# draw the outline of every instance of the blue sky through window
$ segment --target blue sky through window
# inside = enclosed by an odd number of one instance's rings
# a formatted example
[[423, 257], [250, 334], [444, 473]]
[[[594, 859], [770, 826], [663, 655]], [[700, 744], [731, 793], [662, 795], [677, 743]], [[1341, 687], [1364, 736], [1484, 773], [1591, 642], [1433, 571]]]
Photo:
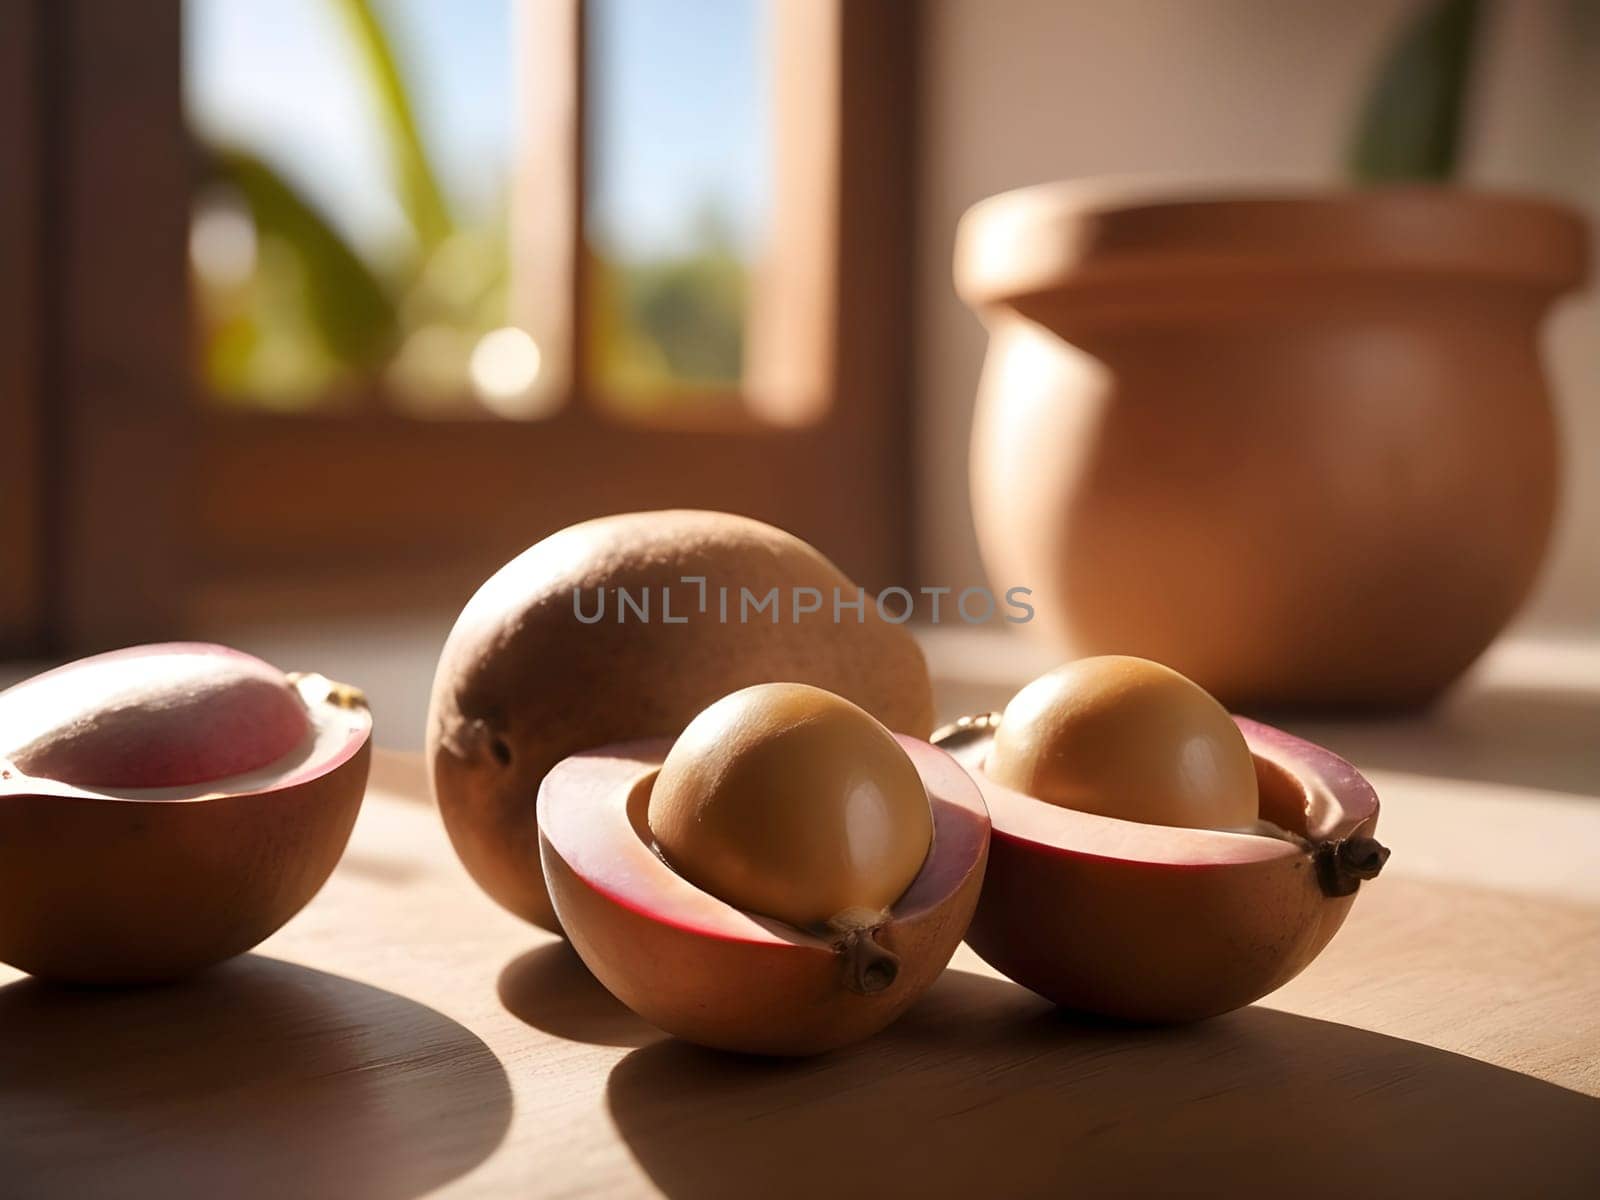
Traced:
[[592, 235], [603, 248], [628, 259], [692, 251], [697, 218], [710, 207], [726, 222], [738, 246], [749, 255], [761, 235], [769, 184], [768, 148], [769, 114], [766, 6], [758, 0], [590, 0], [591, 107], [590, 214]]
[[[746, 251], [760, 235], [768, 188], [765, 22], [761, 0], [591, 0], [590, 222], [601, 247], [629, 257], [671, 255], [691, 248], [696, 221], [708, 207], [716, 210]], [[405, 234], [405, 222], [391, 195], [377, 127], [333, 4], [326, 0], [186, 0], [186, 90], [191, 122], [202, 136], [247, 146], [270, 160], [314, 198], [359, 248], [378, 259]], [[377, 5], [410, 80], [422, 132], [459, 217], [469, 223], [493, 219], [503, 198], [515, 134], [514, 0], [382, 0]]]

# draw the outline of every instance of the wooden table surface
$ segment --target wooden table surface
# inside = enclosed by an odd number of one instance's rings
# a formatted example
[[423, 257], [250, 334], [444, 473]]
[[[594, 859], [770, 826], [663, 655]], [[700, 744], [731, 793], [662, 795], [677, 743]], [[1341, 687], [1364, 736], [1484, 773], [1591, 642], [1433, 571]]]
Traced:
[[1478, 774], [1375, 765], [1392, 870], [1364, 891], [1342, 933], [1302, 976], [1257, 1006], [1195, 1027], [1144, 1031], [1073, 1019], [998, 977], [967, 951], [905, 1019], [875, 1040], [815, 1061], [775, 1062], [718, 1055], [668, 1040], [612, 1001], [561, 942], [502, 913], [470, 884], [450, 852], [414, 756], [379, 755], [367, 803], [343, 864], [317, 901], [257, 952], [181, 985], [121, 993], [53, 989], [0, 969], [0, 1196], [333, 1197], [637, 1195], [770, 1196], [1210, 1194], [1531, 1196], [1600, 1194], [1600, 901], [1593, 878], [1600, 833], [1600, 724], [1571, 720], [1561, 764]]

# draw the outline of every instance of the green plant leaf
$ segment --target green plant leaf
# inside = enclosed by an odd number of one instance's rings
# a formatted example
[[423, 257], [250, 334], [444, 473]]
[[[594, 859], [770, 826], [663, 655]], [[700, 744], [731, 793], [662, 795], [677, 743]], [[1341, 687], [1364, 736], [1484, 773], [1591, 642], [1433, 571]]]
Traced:
[[425, 255], [448, 237], [454, 227], [448, 206], [422, 139], [406, 83], [388, 37], [369, 0], [334, 0], [335, 5], [342, 11], [371, 86], [383, 126], [398, 196]]
[[1355, 178], [1366, 183], [1411, 180], [1446, 181], [1455, 175], [1463, 132], [1465, 105], [1482, 5], [1479, 0], [1437, 0], [1423, 9], [1404, 30], [1383, 63], [1365, 103], [1347, 159], [1347, 170]]
[[293, 249], [304, 270], [308, 316], [327, 349], [339, 361], [357, 367], [373, 366], [388, 354], [398, 338], [397, 311], [382, 283], [313, 204], [267, 163], [247, 151], [231, 148], [212, 148], [208, 153], [209, 174], [215, 179], [237, 190], [249, 208], [261, 241], [276, 237]]

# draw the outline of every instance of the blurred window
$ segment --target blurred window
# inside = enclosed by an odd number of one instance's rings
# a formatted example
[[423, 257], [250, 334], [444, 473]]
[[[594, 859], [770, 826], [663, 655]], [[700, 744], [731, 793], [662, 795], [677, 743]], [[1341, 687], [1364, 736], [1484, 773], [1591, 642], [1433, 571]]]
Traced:
[[[770, 183], [769, 6], [764, 0], [590, 0], [584, 7], [582, 281], [584, 312], [553, 328], [583, 337], [580, 365], [563, 380], [539, 379], [571, 358], [544, 345], [513, 304], [512, 222], [547, 220], [541, 197], [560, 181], [517, 178], [518, 40], [524, 29], [512, 0], [186, 0], [185, 98], [204, 167], [189, 239], [204, 395], [222, 408], [334, 413], [372, 407], [413, 416], [546, 416], [584, 379], [595, 404], [620, 417], [738, 410], [746, 358], [746, 313], [765, 236]], [[520, 267], [534, 273], [549, 266], [535, 256]]]
[[382, 404], [400, 412], [434, 416], [484, 410], [512, 415], [539, 371], [539, 349], [527, 333], [508, 325], [507, 219], [514, 130], [513, 6], [509, 0], [387, 0], [185, 0], [185, 101], [204, 166], [191, 227], [190, 254], [205, 395], [217, 405], [287, 411], [342, 410]]
[[[54, 430], [41, 474], [75, 483], [29, 490], [73, 499], [34, 523], [64, 522], [50, 558], [72, 566], [42, 592], [71, 637], [90, 643], [116, 630], [180, 630], [180, 611], [272, 617], [459, 598], [488, 569], [545, 532], [603, 512], [678, 505], [743, 511], [795, 530], [870, 585], [900, 578], [908, 555], [906, 407], [915, 5], [844, 0], [144, 0], [140, 1], [7, 4], [4, 48], [38, 69], [6, 73], [0, 120], [22, 167], [0, 238], [23, 249], [12, 295], [38, 329], [12, 322], [27, 405], [5, 437], [26, 446], [47, 414]], [[0, 630], [29, 618], [30, 594], [0, 593]], [[137, 595], [112, 583], [133, 573], [149, 582]]]
[[586, 222], [589, 371], [601, 401], [625, 413], [645, 414], [675, 405], [725, 402], [741, 384], [745, 362], [746, 314], [755, 268], [767, 235], [770, 112], [767, 5], [760, 0], [589, 0], [586, 37], [588, 93]]

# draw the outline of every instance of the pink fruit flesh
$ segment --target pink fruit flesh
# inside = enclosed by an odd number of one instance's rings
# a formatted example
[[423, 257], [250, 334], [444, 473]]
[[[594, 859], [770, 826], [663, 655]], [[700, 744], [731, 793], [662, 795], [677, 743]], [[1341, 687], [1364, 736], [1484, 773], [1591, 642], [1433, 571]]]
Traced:
[[[1252, 832], [1169, 827], [1121, 820], [1047, 804], [1000, 785], [984, 774], [980, 778], [998, 835], [1036, 847], [1040, 852], [1078, 858], [1092, 857], [1154, 867], [1189, 868], [1296, 861], [1308, 852], [1303, 844]], [[1378, 802], [1370, 785], [1347, 763], [1327, 751], [1268, 726], [1235, 717], [1255, 758], [1260, 791], [1261, 817], [1295, 836], [1318, 842], [1351, 835], [1374, 823]], [[969, 752], [955, 757], [981, 772], [982, 763]]]
[[874, 946], [898, 958], [898, 969], [881, 989], [857, 987], [843, 943], [735, 908], [677, 875], [653, 850], [646, 816], [652, 784], [671, 744], [664, 739], [613, 745], [567, 758], [546, 775], [536, 804], [541, 858], [557, 914], [574, 948], [602, 984], [639, 1015], [675, 1036], [700, 1044], [745, 1053], [800, 1055], [821, 1053], [868, 1038], [898, 1018], [941, 974], [969, 925], [982, 882], [989, 845], [989, 823], [976, 784], [952, 759], [924, 743], [901, 737], [928, 794], [934, 820], [934, 841], [920, 873], [869, 936]]
[[991, 967], [1058, 1004], [1123, 1020], [1163, 1023], [1204, 1019], [1248, 1004], [1285, 983], [1313, 960], [1337, 931], [1353, 903], [1366, 861], [1344, 862], [1338, 850], [1373, 837], [1379, 810], [1377, 795], [1353, 767], [1329, 752], [1277, 730], [1235, 717], [1254, 759], [1261, 818], [1279, 828], [1250, 833], [1148, 825], [1058, 807], [996, 784], [984, 771], [988, 735], [944, 740], [978, 782], [994, 820], [989, 869], [966, 941]]
[[[826, 949], [823, 941], [788, 925], [737, 909], [680, 877], [654, 851], [644, 814], [654, 770], [642, 770], [638, 761], [623, 755], [607, 760], [601, 752], [590, 752], [560, 765], [541, 790], [566, 797], [562, 803], [540, 800], [540, 823], [545, 837], [579, 877], [610, 900], [668, 926], [716, 939]], [[923, 776], [934, 814], [934, 844], [919, 875], [891, 910], [897, 920], [911, 920], [944, 900], [984, 852], [989, 824], [980, 798], [961, 768], [947, 756], [914, 738], [896, 735]]]
[[29, 776], [90, 788], [164, 788], [203, 784], [258, 769], [285, 757], [308, 738], [311, 728], [308, 712], [297, 691], [281, 672], [260, 660], [223, 647], [200, 644], [168, 644], [98, 655], [41, 675], [0, 694], [0, 755]]

